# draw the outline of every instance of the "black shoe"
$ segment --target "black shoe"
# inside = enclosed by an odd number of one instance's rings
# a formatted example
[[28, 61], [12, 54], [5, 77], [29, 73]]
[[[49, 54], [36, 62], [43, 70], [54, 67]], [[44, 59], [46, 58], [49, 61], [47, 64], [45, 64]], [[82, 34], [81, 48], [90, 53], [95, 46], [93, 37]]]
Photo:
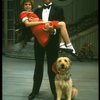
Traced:
[[59, 56], [61, 55], [61, 56], [66, 54], [64, 53], [68, 54], [72, 54], [70, 55], [74, 56], [79, 62], [80, 60], [78, 56], [77, 53], [73, 53], [73, 50], [72, 49], [60, 48], [58, 52]]
[[39, 94], [37, 93], [32, 93], [28, 96], [28, 100], [33, 100], [36, 96], [37, 95]]
[[59, 52], [64, 52], [73, 53], [73, 50], [71, 49], [61, 48], [60, 47]]
[[58, 52], [58, 54], [62, 56], [62, 55], [69, 54], [74, 55], [73, 52], [73, 50], [72, 49], [60, 48]]
[[54, 99], [55, 100], [57, 100], [55, 96]]

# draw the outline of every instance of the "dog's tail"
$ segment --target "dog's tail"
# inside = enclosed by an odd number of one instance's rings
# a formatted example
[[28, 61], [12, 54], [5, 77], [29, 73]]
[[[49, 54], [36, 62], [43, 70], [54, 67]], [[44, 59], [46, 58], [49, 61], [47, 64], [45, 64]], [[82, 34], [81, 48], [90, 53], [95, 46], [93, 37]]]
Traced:
[[78, 89], [74, 86], [73, 85], [72, 92], [72, 97], [71, 95], [72, 99], [73, 100], [74, 100], [78, 94]]

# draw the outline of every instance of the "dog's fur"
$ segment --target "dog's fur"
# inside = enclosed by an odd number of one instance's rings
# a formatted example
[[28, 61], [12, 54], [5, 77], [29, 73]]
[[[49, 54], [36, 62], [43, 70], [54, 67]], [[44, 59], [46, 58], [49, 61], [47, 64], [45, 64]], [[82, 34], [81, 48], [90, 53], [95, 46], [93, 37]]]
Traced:
[[78, 89], [77, 88], [73, 86], [73, 82], [72, 82], [70, 70], [71, 64], [71, 60], [67, 57], [59, 57], [56, 62], [53, 66], [52, 69], [56, 74], [55, 80], [55, 84], [57, 96], [57, 100], [61, 100], [61, 99], [64, 95], [65, 99], [66, 100], [70, 100], [74, 99], [78, 92]]

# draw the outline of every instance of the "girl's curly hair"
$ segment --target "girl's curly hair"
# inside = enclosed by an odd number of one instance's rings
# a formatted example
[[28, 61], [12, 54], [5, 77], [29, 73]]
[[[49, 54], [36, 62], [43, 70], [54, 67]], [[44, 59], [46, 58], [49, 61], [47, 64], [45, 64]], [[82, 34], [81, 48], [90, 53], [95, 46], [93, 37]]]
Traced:
[[24, 6], [25, 1], [26, 2], [30, 2], [32, 6], [33, 9], [34, 4], [34, 0], [21, 0], [20, 2], [20, 6], [21, 6], [23, 10], [24, 8], [23, 9]]

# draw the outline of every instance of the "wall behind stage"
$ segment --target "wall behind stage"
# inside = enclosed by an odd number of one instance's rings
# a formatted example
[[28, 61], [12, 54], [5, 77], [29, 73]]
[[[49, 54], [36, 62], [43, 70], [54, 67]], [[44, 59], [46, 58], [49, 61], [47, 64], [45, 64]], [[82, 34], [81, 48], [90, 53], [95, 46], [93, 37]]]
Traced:
[[[54, 3], [59, 6], [63, 8], [64, 10], [65, 17], [66, 21], [68, 24], [72, 24], [76, 22], [81, 18], [85, 16], [90, 14], [95, 11], [98, 10], [98, 0], [53, 0]], [[43, 5], [42, 0], [35, 0], [35, 6], [39, 4], [41, 5], [42, 3]]]

